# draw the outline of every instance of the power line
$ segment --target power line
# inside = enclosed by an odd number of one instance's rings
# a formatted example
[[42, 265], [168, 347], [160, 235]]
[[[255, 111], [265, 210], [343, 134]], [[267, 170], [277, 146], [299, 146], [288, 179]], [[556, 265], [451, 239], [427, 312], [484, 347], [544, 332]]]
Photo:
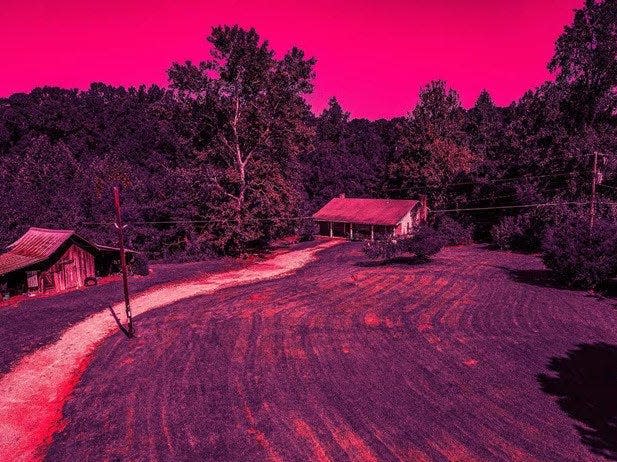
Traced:
[[[236, 222], [236, 220], [228, 219], [211, 219], [209, 220], [172, 220], [150, 221], [131, 221], [126, 224], [135, 226], [157, 224], [199, 224], [222, 223], [226, 224]], [[294, 221], [308, 219], [312, 218], [312, 216], [294, 216], [296, 217], [274, 218], [251, 218], [250, 221]], [[115, 222], [82, 222], [81, 224], [85, 226], [96, 226], [100, 225], [109, 226], [114, 226]]]
[[[501, 210], [541, 207], [571, 205], [589, 205], [590, 201], [570, 201], [566, 202], [554, 202], [514, 205], [478, 207], [471, 207], [444, 209], [429, 209], [429, 213], [465, 212], [472, 211], [478, 211]], [[132, 226], [155, 224], [195, 224], [218, 223], [230, 223], [234, 220], [187, 220], [177, 221], [169, 220], [167, 221], [153, 221], [131, 222], [126, 224]], [[271, 219], [259, 218], [253, 219], [261, 221], [292, 221], [312, 219], [312, 216], [297, 216], [299, 217], [275, 218]], [[103, 225], [114, 226], [114, 223], [108, 222], [87, 222], [82, 225]], [[617, 205], [617, 202], [604, 202], [599, 203], [609, 205]]]
[[584, 202], [561, 202], [545, 203], [527, 204], [521, 205], [499, 206], [485, 207], [465, 208], [451, 209], [429, 210], [429, 213], [461, 212], [466, 211], [473, 211], [496, 210], [511, 209], [530, 208], [537, 207], [571, 205], [587, 205], [591, 202], [586, 201]]

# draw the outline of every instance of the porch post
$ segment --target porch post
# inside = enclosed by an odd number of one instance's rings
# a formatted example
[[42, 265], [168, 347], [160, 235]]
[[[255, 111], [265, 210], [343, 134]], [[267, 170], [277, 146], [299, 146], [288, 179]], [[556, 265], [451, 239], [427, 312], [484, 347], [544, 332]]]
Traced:
[[329, 222], [329, 236], [332, 237], [333, 237], [333, 229], [332, 222]]
[[371, 241], [375, 240], [374, 239], [374, 225], [371, 225]]
[[350, 223], [350, 240], [353, 240], [353, 223]]

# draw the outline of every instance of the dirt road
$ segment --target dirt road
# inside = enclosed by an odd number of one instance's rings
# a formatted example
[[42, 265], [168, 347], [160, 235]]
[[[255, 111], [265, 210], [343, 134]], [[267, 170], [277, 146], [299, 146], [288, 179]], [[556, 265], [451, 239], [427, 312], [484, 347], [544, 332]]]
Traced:
[[64, 410], [67, 426], [56, 435], [46, 457], [52, 461], [94, 460], [339, 461], [472, 461], [579, 461], [617, 458], [616, 429], [617, 314], [611, 301], [552, 287], [537, 258], [468, 247], [447, 249], [430, 265], [367, 266], [357, 246], [348, 244], [321, 252], [318, 259], [284, 278], [221, 290], [210, 295], [187, 298], [139, 317], [140, 337], [133, 343], [116, 334], [100, 345]]
[[[88, 363], [90, 355], [101, 341], [118, 329], [109, 311], [102, 311], [89, 317], [66, 330], [56, 342], [22, 358], [8, 373], [0, 377], [0, 460], [29, 460], [41, 458], [54, 433], [62, 427], [62, 408]], [[211, 293], [222, 288], [281, 277], [297, 270], [314, 259], [319, 251], [335, 245], [338, 241], [326, 241], [305, 249], [283, 253], [263, 262], [256, 263], [245, 268], [216, 274], [212, 276], [190, 282], [157, 286], [134, 297], [132, 301], [133, 314], [137, 316], [154, 309], [170, 305], [180, 300]], [[124, 307], [121, 303], [112, 306], [116, 313], [120, 313]]]
[[[0, 374], [8, 372], [17, 361], [27, 354], [57, 341], [65, 330], [93, 314], [106, 309], [111, 305], [122, 300], [121, 278], [109, 283], [48, 296], [39, 296], [22, 300], [17, 303], [11, 300], [7, 303], [0, 302]], [[246, 265], [247, 261], [229, 258], [220, 258], [200, 262], [177, 264], [172, 263], [152, 265], [150, 274], [146, 277], [136, 276], [129, 278], [130, 293], [135, 294], [155, 286], [194, 279], [201, 276], [238, 269]]]

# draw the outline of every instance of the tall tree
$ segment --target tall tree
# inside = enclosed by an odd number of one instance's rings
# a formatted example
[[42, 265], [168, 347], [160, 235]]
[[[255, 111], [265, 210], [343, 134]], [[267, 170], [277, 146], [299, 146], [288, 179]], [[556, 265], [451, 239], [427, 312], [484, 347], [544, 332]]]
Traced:
[[210, 232], [215, 237], [220, 250], [232, 253], [240, 252], [251, 242], [272, 237], [276, 233], [289, 228], [289, 220], [297, 210], [298, 196], [295, 173], [298, 154], [308, 149], [313, 133], [307, 122], [311, 113], [302, 96], [311, 92], [315, 60], [306, 58], [301, 50], [294, 48], [278, 60], [267, 41], [262, 41], [254, 29], [246, 30], [236, 26], [214, 27], [208, 40], [212, 46], [211, 58], [198, 64], [189, 62], [173, 65], [169, 71], [172, 86], [185, 103], [191, 106], [198, 122], [195, 144], [205, 187], [210, 188], [208, 212], [214, 220]]
[[465, 113], [461, 106], [458, 94], [447, 87], [445, 82], [439, 80], [431, 82], [421, 89], [418, 103], [408, 118], [400, 125], [401, 135], [397, 147], [397, 154], [390, 166], [390, 181], [394, 191], [401, 195], [416, 195], [420, 193], [428, 193], [433, 204], [442, 206], [452, 199], [453, 194], [449, 185], [462, 175], [470, 172], [474, 166], [476, 158], [468, 147], [467, 137], [464, 131]]
[[[617, 56], [617, 0], [586, 0], [583, 7], [575, 11], [572, 23], [566, 27], [557, 41], [554, 55], [549, 64], [549, 69], [556, 74], [556, 83], [562, 94], [560, 123], [568, 132], [569, 137], [567, 149], [569, 154], [581, 158], [578, 163], [586, 172], [591, 172], [593, 151], [614, 152], [617, 148]], [[604, 178], [614, 182], [617, 165], [613, 162], [603, 168]], [[585, 185], [589, 184], [589, 173], [584, 177]]]

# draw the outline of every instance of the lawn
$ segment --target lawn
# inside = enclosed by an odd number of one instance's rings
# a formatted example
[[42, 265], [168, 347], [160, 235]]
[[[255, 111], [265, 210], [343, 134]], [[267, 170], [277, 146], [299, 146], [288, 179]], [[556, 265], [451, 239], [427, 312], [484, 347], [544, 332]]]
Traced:
[[377, 265], [366, 262], [358, 245], [348, 243], [321, 251], [317, 260], [283, 278], [238, 286], [187, 299], [137, 316], [138, 338], [130, 341], [118, 333], [101, 342], [64, 409], [65, 428], [55, 435], [46, 455], [48, 460], [356, 460], [536, 460], [571, 461], [617, 459], [617, 430], [613, 422], [617, 413], [617, 314], [613, 301], [551, 286], [537, 257], [488, 250], [477, 245], [443, 250], [432, 263]]

